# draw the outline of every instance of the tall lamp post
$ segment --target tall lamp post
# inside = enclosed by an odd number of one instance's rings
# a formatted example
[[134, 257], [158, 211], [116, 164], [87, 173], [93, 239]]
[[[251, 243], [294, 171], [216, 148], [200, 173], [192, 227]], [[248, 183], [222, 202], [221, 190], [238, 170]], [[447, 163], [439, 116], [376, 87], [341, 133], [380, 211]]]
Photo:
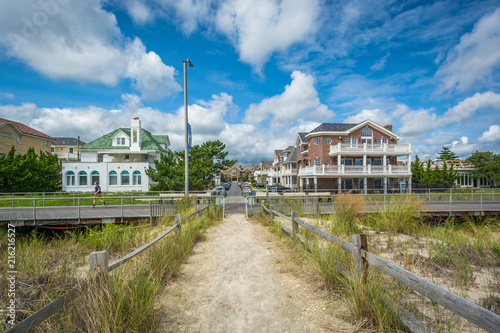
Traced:
[[189, 150], [188, 137], [188, 115], [187, 92], [187, 63], [190, 67], [194, 67], [189, 58], [187, 60], [183, 60], [184, 76], [184, 105], [185, 127], [185, 194], [189, 194], [189, 155], [188, 148]]

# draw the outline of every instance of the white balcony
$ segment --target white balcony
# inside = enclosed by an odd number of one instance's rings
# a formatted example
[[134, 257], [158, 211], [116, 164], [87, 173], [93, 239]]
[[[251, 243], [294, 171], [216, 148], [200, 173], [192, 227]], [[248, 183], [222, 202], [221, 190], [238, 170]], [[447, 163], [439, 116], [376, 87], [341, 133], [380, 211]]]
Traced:
[[297, 170], [296, 168], [294, 169], [287, 169], [281, 172], [281, 175], [284, 176], [297, 176]]
[[379, 166], [368, 165], [364, 166], [351, 166], [341, 165], [339, 166], [325, 165], [313, 166], [300, 168], [298, 172], [298, 177], [306, 177], [310, 176], [323, 177], [341, 177], [345, 178], [356, 177], [388, 177], [395, 176], [393, 177], [407, 176], [411, 175], [411, 167], [407, 166], [397, 166], [395, 165]]
[[267, 170], [256, 170], [255, 172], [254, 170], [254, 175], [257, 176], [265, 176], [269, 174], [269, 171]]
[[375, 155], [379, 156], [384, 155], [396, 156], [409, 155], [412, 153], [410, 144], [365, 144], [367, 143], [359, 144], [343, 144], [339, 143], [336, 145], [330, 145], [330, 156], [337, 155], [362, 155], [366, 154], [371, 156]]

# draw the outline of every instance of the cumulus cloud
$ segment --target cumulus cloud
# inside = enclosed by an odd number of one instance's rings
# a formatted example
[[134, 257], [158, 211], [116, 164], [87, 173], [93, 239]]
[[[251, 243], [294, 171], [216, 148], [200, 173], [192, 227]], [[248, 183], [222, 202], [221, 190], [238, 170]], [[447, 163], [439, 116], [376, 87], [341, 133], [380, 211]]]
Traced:
[[448, 54], [444, 62], [435, 75], [443, 80], [442, 90], [452, 90], [457, 89], [461, 91], [465, 91], [471, 88], [477, 83], [485, 80], [485, 78], [492, 74], [496, 68], [500, 65], [500, 50], [497, 45], [500, 45], [500, 7], [492, 13], [483, 16], [475, 25], [472, 32], [464, 34], [460, 39], [460, 43], [453, 48]]
[[[23, 103], [19, 105], [0, 105], [0, 117], [20, 122], [54, 137], [73, 137], [80, 136], [83, 141], [89, 142], [120, 127], [129, 127], [132, 118], [137, 117], [141, 118], [142, 127], [154, 134], [169, 134], [172, 150], [179, 151], [184, 150], [184, 109], [182, 105], [171, 112], [166, 112], [144, 105], [140, 97], [134, 94], [123, 94], [121, 103], [114, 108], [108, 109], [92, 106], [77, 108], [52, 108], [40, 107], [33, 103]], [[263, 159], [268, 160], [272, 158], [274, 149], [284, 148], [294, 143], [297, 132], [311, 130], [320, 124], [305, 121], [297, 126], [276, 130], [271, 130], [250, 124], [230, 124], [224, 119], [237, 108], [233, 103], [233, 97], [225, 93], [221, 93], [206, 100], [200, 100], [193, 104], [189, 105], [189, 121], [192, 127], [193, 135], [193, 144], [200, 144], [209, 140], [220, 140], [226, 144], [226, 150], [230, 153], [229, 158], [236, 159], [242, 164], [257, 163]]]
[[478, 145], [474, 143], [470, 143], [468, 137], [464, 136], [457, 140], [452, 142], [450, 146], [450, 149], [455, 153], [460, 156], [465, 156], [470, 154], [477, 150]]
[[314, 86], [314, 79], [311, 75], [303, 73], [299, 71], [294, 71], [291, 75], [292, 80], [290, 84], [286, 86], [283, 93], [267, 98], [256, 104], [251, 104], [245, 112], [245, 122], [257, 125], [268, 120], [270, 128], [287, 127], [297, 122], [304, 121], [308, 121], [325, 122], [334, 117], [335, 113], [327, 108], [329, 107], [320, 103], [317, 91]]
[[493, 125], [489, 127], [488, 131], [486, 131], [478, 138], [478, 142], [482, 143], [486, 143], [491, 142], [500, 141], [500, 126], [498, 125]]
[[130, 0], [124, 2], [125, 8], [127, 12], [132, 19], [136, 24], [142, 25], [153, 20], [155, 17], [150, 7], [146, 5], [143, 1], [139, 0]]
[[285, 0], [281, 1], [271, 0], [257, 0], [253, 1], [241, 0], [229, 0], [222, 4], [217, 11], [215, 22], [216, 28], [230, 38], [239, 53], [241, 60], [253, 66], [257, 72], [261, 72], [262, 67], [275, 51], [283, 51], [295, 43], [304, 42], [317, 28], [316, 24], [320, 9], [319, 1], [313, 0], [305, 2], [300, 0]]
[[346, 123], [359, 123], [369, 119], [377, 123], [382, 125], [386, 124], [390, 124], [392, 120], [392, 116], [386, 112], [379, 109], [367, 110], [369, 109], [364, 109], [359, 113], [355, 115], [348, 117], [343, 121]]
[[492, 92], [486, 92], [484, 93], [478, 93], [458, 103], [453, 107], [447, 110], [443, 115], [439, 116], [434, 111], [434, 109], [429, 109], [409, 110], [403, 114], [400, 120], [401, 122], [400, 133], [405, 134], [412, 135], [431, 131], [437, 128], [456, 123], [471, 118], [478, 110], [490, 108], [496, 110], [500, 110], [500, 95]]
[[2, 10], [0, 14], [0, 43], [5, 49], [6, 54], [29, 66], [36, 71], [52, 79], [60, 79], [96, 83], [107, 85], [115, 85], [122, 79], [131, 79], [146, 100], [155, 100], [181, 91], [180, 85], [174, 81], [174, 68], [163, 64], [158, 55], [153, 52], [146, 53], [146, 48], [140, 39], [129, 40], [123, 36], [117, 24], [116, 17], [102, 8], [100, 0], [77, 1], [57, 0], [36, 2], [27, 0], [15, 1], [1, 0]]

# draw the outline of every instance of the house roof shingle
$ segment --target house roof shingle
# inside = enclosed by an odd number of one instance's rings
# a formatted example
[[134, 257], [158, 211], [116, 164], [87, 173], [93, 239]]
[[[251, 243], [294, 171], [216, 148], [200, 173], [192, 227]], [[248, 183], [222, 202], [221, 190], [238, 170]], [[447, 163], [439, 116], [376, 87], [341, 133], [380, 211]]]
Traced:
[[[76, 146], [78, 143], [78, 139], [70, 137], [57, 137], [52, 143], [52, 145], [61, 146]], [[86, 143], [80, 140], [80, 145], [85, 145]]]
[[[99, 138], [88, 143], [80, 148], [81, 150], [90, 149], [88, 150], [103, 149], [118, 149], [127, 150], [130, 148], [127, 146], [113, 146], [113, 142], [112, 138], [117, 132], [122, 131], [130, 137], [130, 128], [119, 128]], [[153, 135], [145, 129], [141, 129], [141, 148], [144, 150], [159, 150], [164, 152], [168, 151], [162, 146], [168, 139], [168, 135]], [[160, 139], [165, 139], [159, 143], [157, 140]]]
[[4, 118], [0, 118], [0, 127], [7, 123], [9, 123], [15, 126], [22, 133], [26, 135], [36, 136], [39, 137], [51, 140], [55, 140], [54, 138], [50, 136], [32, 128], [19, 122], [14, 121], [5, 119]]
[[344, 132], [360, 124], [337, 123], [323, 123], [317, 127], [310, 132], [305, 135], [312, 133], [321, 132]]

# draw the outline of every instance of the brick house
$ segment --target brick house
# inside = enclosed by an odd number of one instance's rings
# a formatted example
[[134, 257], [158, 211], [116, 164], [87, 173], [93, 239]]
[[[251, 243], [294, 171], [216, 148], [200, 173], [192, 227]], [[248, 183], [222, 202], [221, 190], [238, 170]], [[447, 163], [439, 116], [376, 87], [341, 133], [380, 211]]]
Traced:
[[31, 146], [32, 146], [37, 154], [39, 151], [50, 152], [51, 150], [51, 142], [54, 138], [19, 122], [0, 118], [0, 156], [8, 153], [14, 145], [17, 154], [25, 154]]
[[266, 162], [262, 161], [259, 166], [254, 172], [254, 179], [258, 184], [262, 184], [267, 185], [267, 178], [268, 174], [271, 170], [273, 167], [273, 162]]
[[254, 172], [260, 166], [256, 165], [251, 166], [247, 165], [243, 165], [239, 164], [241, 165], [234, 165], [230, 167], [225, 170], [221, 171], [222, 176], [226, 179], [232, 181], [240, 181], [244, 180], [246, 175], [250, 180], [253, 176]]
[[[352, 190], [365, 193], [376, 191], [387, 193], [388, 190], [411, 189], [411, 144], [398, 144], [400, 137], [392, 131], [392, 125], [381, 126], [370, 120], [366, 120], [358, 124], [324, 123], [308, 133], [298, 133], [296, 140], [297, 153], [298, 183], [302, 190], [326, 191], [337, 192]], [[407, 165], [398, 165], [398, 156], [407, 156]]]

